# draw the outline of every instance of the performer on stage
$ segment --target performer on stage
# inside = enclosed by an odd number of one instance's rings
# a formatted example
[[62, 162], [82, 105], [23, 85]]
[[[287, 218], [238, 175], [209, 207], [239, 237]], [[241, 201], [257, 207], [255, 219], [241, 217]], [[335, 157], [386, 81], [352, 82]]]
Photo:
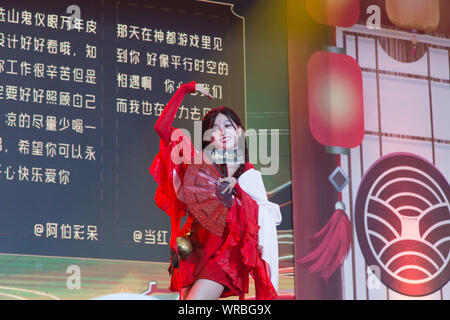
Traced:
[[[160, 137], [160, 149], [149, 170], [158, 184], [155, 196], [156, 204], [171, 217], [171, 263], [169, 269], [171, 276], [170, 290], [179, 291], [181, 299], [213, 300], [221, 297], [236, 296], [243, 300], [249, 286], [249, 274], [254, 279], [256, 299], [273, 299], [277, 296], [278, 284], [278, 248], [276, 227], [282, 221], [279, 206], [269, 201], [266, 192], [261, 175], [248, 160], [247, 146], [245, 143], [245, 163], [224, 163], [217, 166], [223, 170], [224, 177], [217, 181], [226, 186], [221, 193], [231, 193], [234, 200], [226, 216], [226, 223], [221, 237], [206, 229], [191, 213], [184, 202], [182, 190], [184, 175], [188, 167], [201, 152], [195, 150], [190, 140], [172, 125], [178, 109], [185, 95], [189, 93], [199, 92], [212, 99], [212, 97], [203, 86], [194, 82], [181, 85], [175, 93], [156, 122], [155, 129]], [[203, 153], [211, 145], [218, 150], [235, 151], [238, 147], [239, 139], [245, 138], [243, 125], [235, 112], [227, 107], [219, 107], [208, 112], [202, 121], [202, 134], [209, 130], [212, 141], [203, 141]], [[177, 238], [190, 242], [193, 250], [183, 257], [177, 246]], [[173, 152], [181, 155], [184, 159], [182, 163], [173, 160]], [[181, 229], [181, 218], [188, 212], [187, 220]], [[190, 155], [186, 150], [193, 150]]]

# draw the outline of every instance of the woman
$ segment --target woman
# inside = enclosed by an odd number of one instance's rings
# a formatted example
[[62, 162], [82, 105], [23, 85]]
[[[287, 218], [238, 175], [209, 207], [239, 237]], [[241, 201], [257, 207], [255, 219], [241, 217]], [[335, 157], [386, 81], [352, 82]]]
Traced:
[[[181, 236], [189, 236], [194, 249], [189, 256], [181, 261], [176, 254], [171, 256], [171, 265], [169, 269], [172, 276], [170, 290], [180, 290], [180, 297], [184, 299], [215, 299], [235, 295], [243, 299], [248, 290], [249, 274], [253, 277], [255, 284], [256, 299], [275, 299], [278, 285], [278, 252], [276, 227], [281, 221], [279, 206], [268, 201], [261, 175], [248, 160], [248, 151], [245, 143], [245, 163], [227, 163], [219, 165], [225, 177], [217, 182], [227, 184], [223, 192], [233, 193], [235, 200], [227, 215], [226, 225], [221, 237], [208, 231], [188, 211], [188, 218], [182, 229], [180, 220], [188, 209], [183, 201], [182, 186], [185, 171], [190, 163], [201, 153], [195, 150], [191, 142], [183, 133], [171, 126], [185, 94], [199, 92], [212, 99], [211, 95], [199, 84], [192, 82], [180, 87], [168, 103], [155, 125], [155, 129], [160, 137], [160, 149], [149, 170], [159, 185], [155, 195], [156, 204], [170, 216], [172, 228], [170, 246], [172, 251], [177, 252], [175, 238]], [[210, 141], [203, 141], [203, 152], [210, 148], [233, 151], [238, 149], [239, 139], [245, 138], [243, 125], [235, 112], [225, 106], [211, 110], [206, 114], [202, 122], [203, 137], [208, 136]], [[174, 161], [174, 154], [183, 158], [181, 162]]]

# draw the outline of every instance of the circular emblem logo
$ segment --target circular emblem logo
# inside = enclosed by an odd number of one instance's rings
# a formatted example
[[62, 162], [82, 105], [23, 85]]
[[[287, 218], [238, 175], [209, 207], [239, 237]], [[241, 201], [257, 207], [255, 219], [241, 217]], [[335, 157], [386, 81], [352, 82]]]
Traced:
[[388, 287], [402, 294], [413, 296], [421, 296], [433, 293], [443, 287], [450, 279], [450, 186], [444, 177], [432, 164], [418, 156], [406, 153], [395, 153], [380, 158], [364, 175], [358, 191], [355, 207], [355, 218], [356, 230], [360, 246], [367, 264], [380, 266], [380, 280]]

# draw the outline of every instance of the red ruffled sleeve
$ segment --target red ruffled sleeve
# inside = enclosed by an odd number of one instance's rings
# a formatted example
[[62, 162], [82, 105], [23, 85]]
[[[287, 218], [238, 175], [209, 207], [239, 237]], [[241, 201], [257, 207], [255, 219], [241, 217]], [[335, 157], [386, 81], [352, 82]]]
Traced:
[[161, 138], [167, 144], [170, 142], [172, 125], [176, 115], [178, 109], [183, 99], [187, 93], [193, 93], [197, 90], [195, 88], [196, 84], [194, 80], [192, 82], [185, 84], [181, 85], [178, 89], [174, 94], [164, 109], [162, 113], [158, 119], [155, 125], [155, 130]]
[[[171, 153], [173, 148], [172, 144], [168, 145], [161, 139], [159, 152], [153, 161], [149, 169], [149, 173], [153, 176], [158, 185], [156, 191], [154, 198], [157, 206], [164, 211], [171, 217], [172, 231], [172, 235], [176, 234], [180, 226], [179, 220], [185, 215], [186, 205], [177, 197], [173, 182], [174, 169], [177, 174], [181, 174], [181, 168], [173, 163], [170, 158]], [[170, 245], [175, 251], [175, 237], [171, 236]]]
[[[224, 243], [215, 255], [215, 261], [229, 276], [232, 280], [235, 287], [239, 288], [242, 293], [248, 292], [248, 275], [250, 274], [254, 280], [255, 286], [255, 298], [258, 300], [273, 300], [277, 295], [276, 291], [272, 284], [270, 278], [268, 265], [262, 260], [261, 255], [258, 249], [258, 233], [259, 229], [258, 220], [258, 204], [236, 184], [241, 204], [239, 205], [236, 200], [234, 205], [230, 210], [227, 217], [227, 222], [229, 225], [230, 231]], [[243, 298], [243, 293], [240, 297]]]
[[[158, 185], [154, 198], [157, 206], [164, 211], [171, 217], [171, 236], [170, 245], [173, 250], [176, 250], [175, 240], [180, 228], [180, 219], [184, 216], [187, 209], [185, 203], [181, 201], [174, 186], [177, 179], [182, 184], [184, 165], [190, 162], [197, 153], [194, 148], [191, 141], [183, 133], [172, 126], [175, 117], [178, 109], [184, 97], [188, 93], [195, 92], [195, 82], [191, 82], [184, 84], [178, 89], [164, 109], [160, 117], [155, 124], [155, 129], [160, 137], [159, 146], [159, 152], [154, 159], [149, 169], [149, 173], [153, 176]], [[173, 162], [172, 155], [178, 153], [183, 155], [183, 161], [180, 163]], [[179, 138], [178, 141], [169, 141], [175, 129]], [[190, 152], [183, 154], [181, 150], [190, 150]]]

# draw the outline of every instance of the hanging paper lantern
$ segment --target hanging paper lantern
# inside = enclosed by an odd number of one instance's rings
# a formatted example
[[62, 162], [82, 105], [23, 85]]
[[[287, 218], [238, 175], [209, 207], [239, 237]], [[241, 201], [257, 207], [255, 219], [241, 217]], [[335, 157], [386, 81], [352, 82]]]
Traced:
[[388, 16], [392, 23], [400, 27], [405, 28], [426, 31], [433, 31], [439, 26], [440, 17], [439, 0], [386, 0], [386, 9]]
[[358, 22], [360, 14], [360, 5], [359, 0], [307, 0], [306, 3], [307, 11], [312, 18], [319, 23], [332, 26], [350, 27]]
[[364, 137], [364, 128], [362, 72], [357, 62], [351, 56], [331, 52], [319, 51], [312, 55], [308, 63], [308, 90], [309, 112], [309, 121], [311, 133], [318, 142], [326, 146], [345, 148], [352, 148], [360, 145]]

